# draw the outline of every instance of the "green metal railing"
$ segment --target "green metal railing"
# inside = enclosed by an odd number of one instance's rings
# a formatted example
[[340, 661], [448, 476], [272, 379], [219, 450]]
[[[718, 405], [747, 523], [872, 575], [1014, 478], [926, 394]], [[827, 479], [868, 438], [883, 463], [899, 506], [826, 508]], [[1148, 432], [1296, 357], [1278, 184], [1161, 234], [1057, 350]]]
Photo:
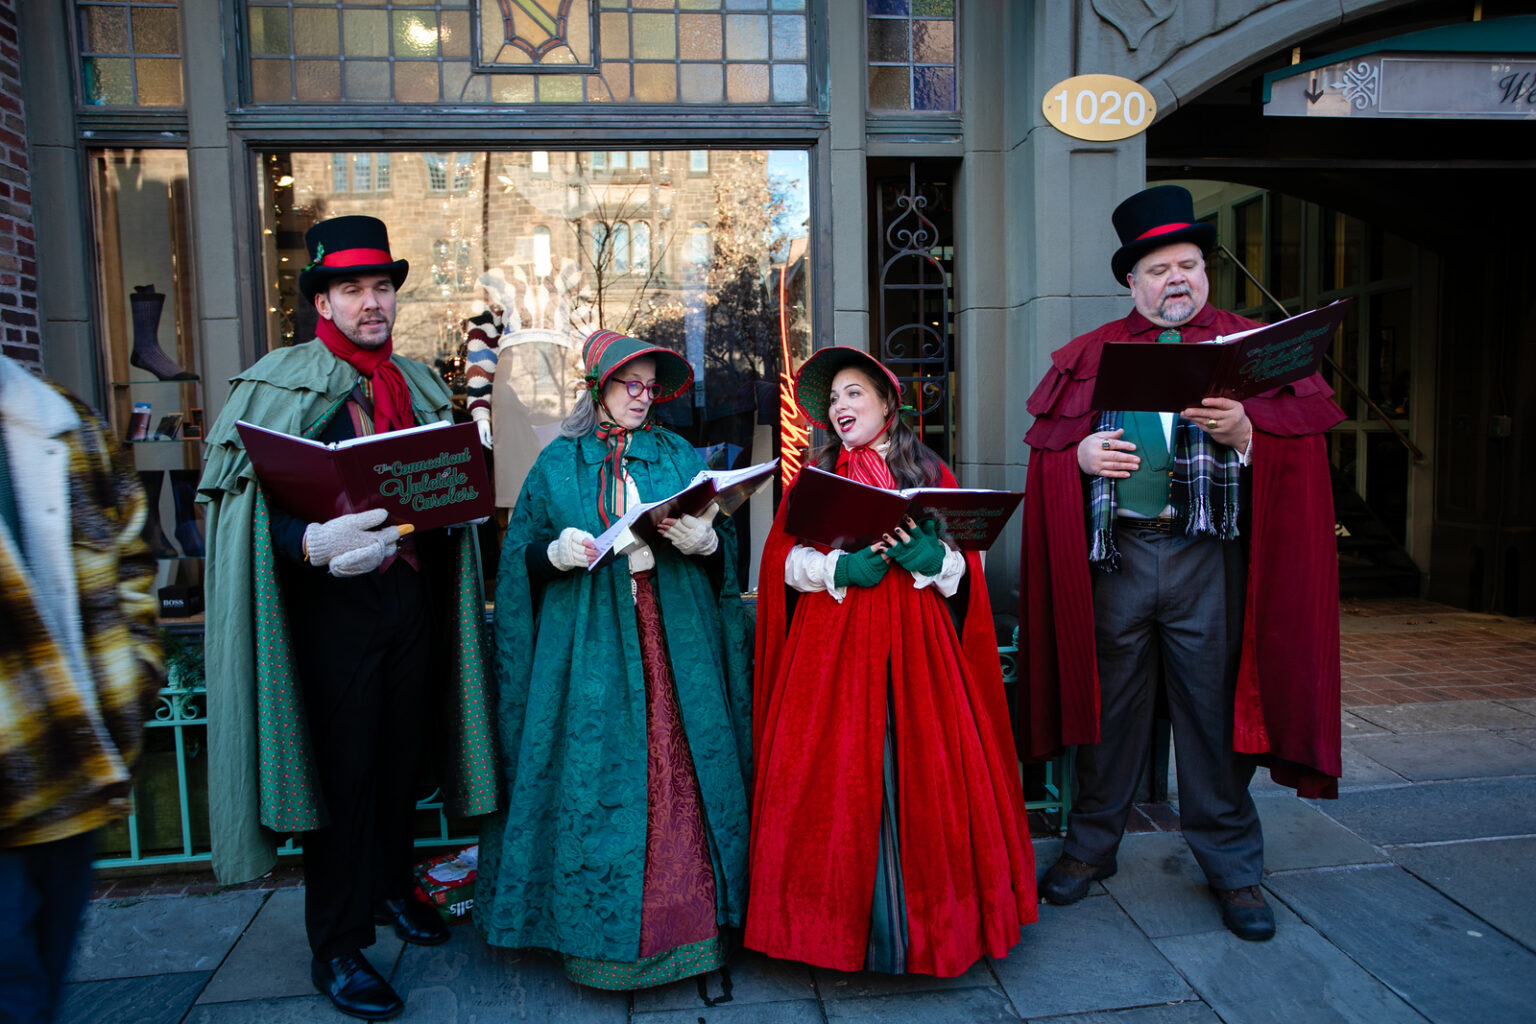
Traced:
[[[1075, 748], [1068, 748], [1061, 756], [1038, 765], [1023, 765], [1022, 779], [1026, 792], [1026, 809], [1042, 811], [1056, 815], [1055, 826], [1058, 832], [1064, 830], [1071, 805]], [[1019, 685], [1018, 661], [1018, 629], [1014, 628], [1009, 644], [998, 647], [1005, 689], [1011, 690]], [[1029, 795], [1032, 790], [1038, 795], [1031, 799]]]
[[[152, 719], [148, 722], [145, 751], [132, 797], [130, 813], [107, 827], [96, 866], [102, 868], [166, 865], [207, 864], [211, 858], [207, 808], [206, 688], [203, 674], [201, 628], [190, 624], [166, 628], [167, 681]], [[1071, 751], [1064, 756], [1026, 770], [1025, 786], [1037, 796], [1026, 801], [1027, 808], [1057, 815], [1056, 828], [1063, 828], [1071, 802]], [[418, 826], [415, 844], [418, 848], [437, 848], [466, 845], [477, 841], [474, 835], [454, 835], [454, 823], [445, 815], [439, 794], [435, 792], [417, 803]], [[1005, 686], [1017, 686], [1017, 630], [1011, 644], [999, 648]], [[293, 837], [277, 849], [280, 855], [300, 854], [303, 848]]]

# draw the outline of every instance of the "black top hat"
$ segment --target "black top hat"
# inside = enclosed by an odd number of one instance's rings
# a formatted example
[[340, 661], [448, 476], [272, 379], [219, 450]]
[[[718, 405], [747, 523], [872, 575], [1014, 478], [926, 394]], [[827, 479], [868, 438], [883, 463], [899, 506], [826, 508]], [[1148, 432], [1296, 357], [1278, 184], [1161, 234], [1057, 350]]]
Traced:
[[306, 300], [312, 302], [316, 294], [328, 287], [330, 281], [338, 277], [387, 272], [398, 290], [408, 274], [408, 261], [391, 258], [386, 225], [381, 221], [371, 216], [342, 216], [321, 221], [306, 231], [305, 240], [310, 260], [299, 276], [299, 287]]
[[1112, 258], [1112, 270], [1117, 284], [1125, 287], [1128, 275], [1142, 256], [1160, 247], [1181, 242], [1193, 242], [1207, 255], [1216, 247], [1217, 233], [1214, 225], [1195, 221], [1192, 196], [1186, 188], [1174, 185], [1163, 185], [1146, 189], [1124, 200], [1113, 212], [1112, 221], [1122, 244]]

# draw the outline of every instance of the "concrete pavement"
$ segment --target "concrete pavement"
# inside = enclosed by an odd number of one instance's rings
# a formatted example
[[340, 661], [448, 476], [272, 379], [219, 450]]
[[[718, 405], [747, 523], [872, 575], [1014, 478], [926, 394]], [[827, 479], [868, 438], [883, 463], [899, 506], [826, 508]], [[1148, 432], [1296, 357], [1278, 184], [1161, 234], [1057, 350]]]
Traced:
[[[1074, 1024], [1171, 1024], [1324, 1021], [1527, 1022], [1536, 1013], [1536, 625], [1417, 604], [1372, 607], [1344, 619], [1346, 675], [1374, 677], [1360, 692], [1444, 690], [1443, 677], [1459, 672], [1462, 686], [1507, 686], [1509, 695], [1477, 700], [1396, 697], [1405, 701], [1344, 709], [1345, 778], [1337, 801], [1304, 801], [1261, 777], [1253, 786], [1266, 833], [1266, 891], [1277, 913], [1278, 934], [1271, 943], [1246, 944], [1227, 933], [1181, 836], [1155, 811], [1121, 846], [1120, 871], [1071, 908], [1046, 906], [1007, 959], [985, 960], [957, 979], [846, 974], [740, 953], [726, 972], [634, 994], [603, 993], [574, 986], [548, 958], [487, 948], [468, 924], [457, 925], [445, 947], [404, 947], [384, 928], [368, 955], [407, 1000], [404, 1022], [568, 1021], [583, 1024], [814, 1024], [820, 1022], [1070, 1021]], [[123, 1024], [293, 1024], [344, 1020], [309, 984], [300, 888], [278, 877], [264, 887], [110, 886], [88, 909], [63, 1020]], [[1055, 858], [1059, 839], [1035, 840], [1040, 870]], [[1418, 668], [1381, 672], [1381, 654], [1424, 656], [1386, 661]]]

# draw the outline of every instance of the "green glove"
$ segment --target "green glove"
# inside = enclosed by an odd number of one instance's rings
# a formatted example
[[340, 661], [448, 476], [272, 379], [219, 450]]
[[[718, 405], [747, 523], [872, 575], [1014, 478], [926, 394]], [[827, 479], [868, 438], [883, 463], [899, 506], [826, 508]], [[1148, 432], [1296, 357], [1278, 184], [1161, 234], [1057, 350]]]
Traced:
[[935, 520], [929, 519], [922, 522], [918, 528], [909, 532], [909, 539], [892, 547], [889, 551], [891, 559], [911, 573], [927, 576], [937, 576], [942, 570], [947, 548], [937, 536], [937, 526]]
[[889, 564], [872, 546], [853, 552], [843, 552], [837, 560], [834, 572], [834, 586], [841, 588], [849, 586], [872, 587], [879, 583], [889, 568]]

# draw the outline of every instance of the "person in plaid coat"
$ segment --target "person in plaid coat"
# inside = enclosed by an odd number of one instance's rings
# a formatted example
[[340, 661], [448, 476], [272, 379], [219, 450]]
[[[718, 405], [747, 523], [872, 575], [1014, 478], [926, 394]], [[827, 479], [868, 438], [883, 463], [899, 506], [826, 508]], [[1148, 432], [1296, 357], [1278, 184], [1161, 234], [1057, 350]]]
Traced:
[[146, 513], [145, 495], [125, 451], [87, 405], [0, 355], [0, 1018], [28, 1022], [50, 1020], [55, 1012], [89, 885], [95, 830], [127, 812], [132, 770], [142, 749], [143, 727], [163, 680], [163, 662], [155, 625], [154, 558], [139, 537]]

